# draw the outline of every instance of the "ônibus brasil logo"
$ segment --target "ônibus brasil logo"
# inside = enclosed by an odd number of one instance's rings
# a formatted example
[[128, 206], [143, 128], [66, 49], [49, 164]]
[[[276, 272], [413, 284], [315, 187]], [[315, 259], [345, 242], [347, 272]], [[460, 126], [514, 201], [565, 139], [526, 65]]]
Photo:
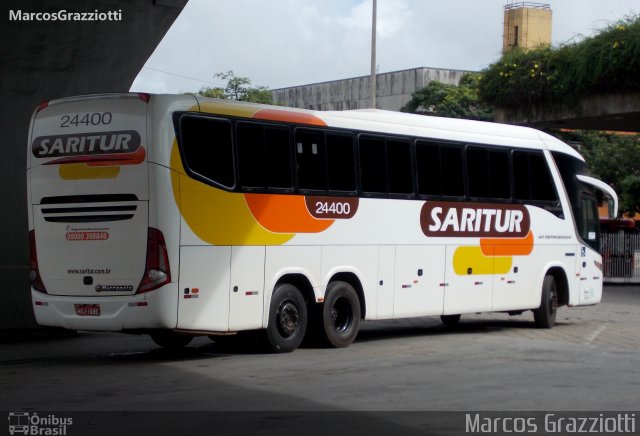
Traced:
[[73, 418], [67, 417], [60, 417], [53, 414], [40, 415], [36, 412], [9, 412], [8, 419], [9, 434], [12, 435], [65, 436], [68, 434], [68, 428], [73, 425]]

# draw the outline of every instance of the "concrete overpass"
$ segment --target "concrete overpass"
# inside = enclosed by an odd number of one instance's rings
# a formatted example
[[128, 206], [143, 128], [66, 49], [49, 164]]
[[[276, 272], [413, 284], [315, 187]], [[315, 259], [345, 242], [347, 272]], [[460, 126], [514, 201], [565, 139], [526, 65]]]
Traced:
[[[188, 0], [56, 0], [4, 0], [1, 8], [0, 43], [0, 94], [2, 98], [0, 109], [0, 203], [2, 210], [0, 217], [0, 330], [35, 327], [31, 306], [28, 275], [29, 265], [25, 168], [26, 164], [28, 127], [32, 112], [41, 101], [79, 94], [128, 91], [137, 74], [184, 7]], [[15, 20], [17, 10], [26, 13], [53, 13], [61, 10], [69, 12], [119, 11], [121, 19], [116, 21], [43, 21]]]
[[554, 129], [562, 128], [588, 130], [598, 130], [640, 132], [640, 93], [619, 93], [586, 97], [581, 99], [574, 105], [569, 107], [560, 105], [549, 108], [537, 106], [529, 107], [524, 105], [520, 110], [514, 111], [500, 109], [496, 111], [496, 122], [533, 126], [537, 128]]

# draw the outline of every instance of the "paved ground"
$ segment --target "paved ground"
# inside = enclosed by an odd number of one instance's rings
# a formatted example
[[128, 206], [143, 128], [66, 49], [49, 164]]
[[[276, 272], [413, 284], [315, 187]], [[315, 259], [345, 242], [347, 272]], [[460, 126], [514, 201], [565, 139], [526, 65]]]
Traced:
[[356, 342], [347, 349], [301, 349], [286, 355], [261, 354], [251, 349], [223, 349], [206, 338], [199, 338], [182, 353], [172, 354], [158, 348], [146, 337], [104, 333], [83, 333], [71, 338], [0, 344], [0, 411], [298, 411], [406, 411], [505, 410], [512, 411], [551, 410], [640, 410], [640, 287], [607, 287], [601, 305], [585, 308], [561, 309], [556, 326], [551, 330], [534, 329], [530, 313], [514, 317], [498, 314], [464, 316], [458, 328], [446, 328], [435, 318], [365, 323]]

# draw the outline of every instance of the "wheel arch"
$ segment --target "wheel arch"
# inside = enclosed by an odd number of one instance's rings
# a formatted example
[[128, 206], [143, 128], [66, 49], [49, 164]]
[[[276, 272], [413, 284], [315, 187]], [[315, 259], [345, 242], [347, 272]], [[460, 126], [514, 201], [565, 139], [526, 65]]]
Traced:
[[295, 286], [301, 293], [307, 304], [311, 302], [315, 302], [315, 296], [314, 289], [312, 285], [310, 280], [304, 274], [298, 273], [288, 273], [280, 277], [276, 282], [273, 288], [272, 293], [281, 283], [287, 283]]
[[351, 272], [338, 272], [333, 274], [327, 283], [331, 283], [337, 281], [342, 281], [347, 283], [351, 285], [355, 290], [357, 294], [360, 305], [361, 314], [360, 318], [364, 320], [366, 316], [366, 301], [363, 287], [360, 279], [355, 273]]

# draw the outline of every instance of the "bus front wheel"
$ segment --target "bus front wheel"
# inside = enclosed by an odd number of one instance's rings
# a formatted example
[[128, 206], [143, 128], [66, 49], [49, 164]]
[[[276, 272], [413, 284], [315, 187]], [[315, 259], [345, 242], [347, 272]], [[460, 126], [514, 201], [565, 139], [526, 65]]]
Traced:
[[558, 290], [555, 278], [551, 275], [546, 275], [543, 282], [541, 302], [540, 306], [538, 308], [533, 310], [535, 325], [539, 328], [544, 328], [551, 329], [555, 323], [558, 306]]
[[341, 281], [336, 281], [329, 284], [327, 290], [322, 312], [322, 320], [326, 341], [332, 346], [338, 348], [344, 348], [351, 344], [355, 339], [358, 333], [361, 314], [360, 303], [355, 289], [348, 283]]
[[273, 352], [280, 353], [291, 352], [298, 348], [304, 338], [307, 326], [307, 309], [305, 301], [297, 287], [290, 284], [281, 284], [275, 290], [272, 296], [269, 313], [269, 320], [266, 332], [267, 342], [269, 347]]

